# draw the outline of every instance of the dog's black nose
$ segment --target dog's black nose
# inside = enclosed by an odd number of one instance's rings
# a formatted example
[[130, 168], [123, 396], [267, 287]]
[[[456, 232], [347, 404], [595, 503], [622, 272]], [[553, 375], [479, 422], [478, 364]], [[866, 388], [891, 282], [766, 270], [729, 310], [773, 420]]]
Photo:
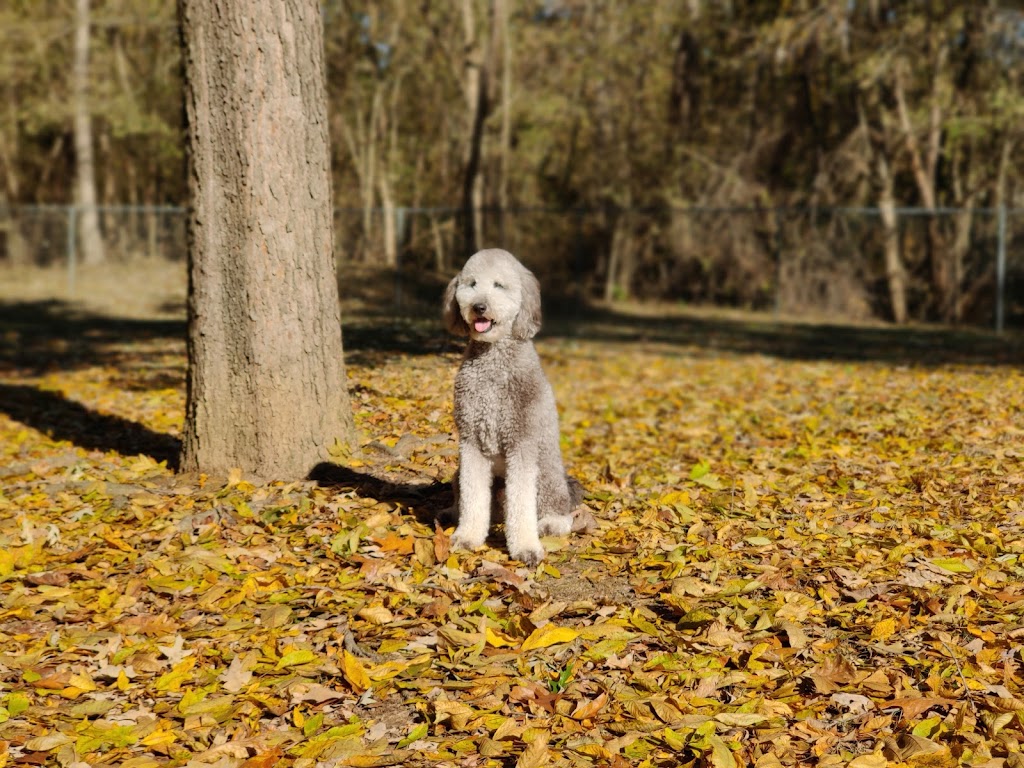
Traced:
[[472, 305], [472, 310], [478, 314], [482, 314], [485, 313], [487, 309], [487, 305], [483, 303], [476, 303]]

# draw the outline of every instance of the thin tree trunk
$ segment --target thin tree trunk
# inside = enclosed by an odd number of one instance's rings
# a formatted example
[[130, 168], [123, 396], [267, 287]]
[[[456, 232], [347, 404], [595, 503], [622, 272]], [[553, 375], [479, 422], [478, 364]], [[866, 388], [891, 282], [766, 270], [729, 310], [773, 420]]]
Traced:
[[624, 292], [619, 280], [622, 267], [624, 250], [628, 247], [628, 228], [625, 222], [628, 214], [619, 212], [616, 216], [609, 252], [608, 263], [604, 289], [604, 298], [605, 302], [612, 302]]
[[[945, 46], [939, 45], [934, 65], [932, 91], [929, 100], [929, 116], [928, 131], [924, 148], [918, 139], [907, 107], [902, 71], [898, 64], [895, 70], [893, 88], [898, 117], [903, 134], [904, 143], [910, 159], [911, 167], [923, 207], [932, 212], [937, 209], [936, 175], [941, 146], [942, 124], [942, 108], [940, 102], [942, 68], [947, 58]], [[948, 321], [954, 319], [956, 303], [955, 296], [957, 289], [954, 266], [951, 262], [949, 250], [942, 241], [936, 216], [929, 215], [926, 226], [928, 251], [937, 308], [941, 318]]]
[[5, 251], [0, 251], [0, 262], [5, 256], [8, 266], [26, 266], [30, 264], [30, 254], [27, 242], [21, 232], [19, 218], [12, 210], [3, 191], [0, 191], [0, 235], [5, 243]]
[[381, 205], [384, 260], [387, 267], [393, 267], [397, 266], [398, 237], [396, 227], [396, 209], [394, 203], [388, 175], [385, 171], [379, 174], [378, 183]]
[[332, 202], [321, 18], [318, 0], [257, 4], [244, 0], [179, 0], [183, 33], [190, 165], [189, 370], [181, 469], [222, 475], [235, 467], [260, 479], [306, 477], [318, 462], [327, 460], [333, 442], [349, 443], [354, 433], [343, 362], [337, 282], [332, 251]]
[[506, 220], [509, 203], [509, 178], [511, 170], [511, 124], [512, 80], [512, 47], [509, 29], [509, 12], [507, 0], [494, 0], [495, 34], [497, 41], [495, 47], [502, 55], [501, 78], [501, 114], [498, 201], [500, 220], [499, 231], [503, 242], [507, 240]]
[[431, 213], [430, 218], [430, 223], [435, 252], [435, 268], [437, 272], [444, 273], [448, 268], [448, 264], [447, 253], [444, 244], [444, 240], [440, 226], [435, 216]]
[[[958, 324], [962, 321], [967, 305], [965, 298], [970, 291], [965, 268], [965, 261], [969, 252], [974, 231], [975, 215], [974, 206], [979, 189], [973, 182], [972, 164], [971, 159], [974, 152], [973, 142], [968, 141], [965, 146], [961, 148], [950, 159], [952, 197], [958, 209], [952, 217], [953, 231], [952, 240], [948, 247], [955, 293], [952, 311], [953, 321]], [[967, 173], [967, 179], [962, 178]]]
[[[158, 198], [155, 181], [156, 175], [151, 164], [149, 176], [142, 194], [142, 200], [148, 204], [143, 215], [146, 237], [147, 253], [154, 257], [162, 254], [159, 248], [159, 224], [158, 215], [163, 216], [167, 214], [158, 214], [153, 208]], [[172, 257], [177, 259], [181, 256], [176, 253]]]
[[[112, 209], [117, 202], [116, 175], [111, 172], [104, 175], [100, 199], [101, 209], [99, 213], [100, 231], [108, 233], [104, 239], [105, 252], [123, 253], [126, 230], [124, 219], [118, 219], [118, 213]], [[102, 166], [111, 167], [112, 163], [111, 139], [109, 130], [105, 127], [101, 127], [96, 138], [96, 144], [98, 151], [98, 164]]]
[[[991, 291], [996, 279], [996, 265], [990, 262], [986, 268], [958, 293], [958, 317], [962, 317], [968, 309], [981, 300], [982, 294]], [[993, 186], [993, 207], [996, 211], [1008, 204], [1006, 191], [1007, 179], [1014, 142], [1009, 136], [1003, 136], [1001, 143], [999, 161]], [[959, 258], [962, 260], [970, 245], [970, 227], [973, 222], [969, 208], [973, 203], [973, 194], [963, 205], [968, 207], [957, 216], [957, 221], [963, 221], [957, 232]]]
[[394, 200], [392, 179], [394, 170], [398, 163], [396, 159], [399, 153], [398, 121], [402, 79], [402, 75], [397, 75], [392, 86], [388, 106], [380, 110], [379, 117], [380, 134], [383, 147], [380, 157], [381, 168], [378, 173], [378, 191], [382, 208], [385, 264], [389, 267], [397, 267], [399, 242], [402, 233], [397, 231], [396, 208]]
[[105, 261], [105, 250], [100, 231], [97, 204], [94, 152], [89, 97], [89, 71], [90, 17], [89, 0], [76, 0], [75, 13], [74, 53], [72, 78], [73, 98], [73, 124], [76, 170], [76, 203], [80, 209], [80, 218], [78, 228], [83, 262], [89, 264], [97, 264]]
[[359, 184], [362, 207], [362, 235], [363, 239], [362, 256], [364, 260], [371, 247], [374, 226], [373, 217], [375, 205], [376, 174], [377, 170], [377, 136], [376, 125], [381, 102], [380, 91], [375, 91], [368, 115], [364, 115], [361, 109], [357, 109], [352, 127], [342, 117], [341, 132], [349, 149]]
[[883, 250], [887, 282], [893, 319], [898, 324], [904, 324], [907, 320], [907, 310], [905, 276], [900, 249], [898, 223], [895, 208], [892, 176], [886, 159], [883, 153], [878, 153], [877, 158], [878, 177], [881, 184], [879, 204], [880, 214], [883, 227], [884, 245]]
[[887, 147], [880, 131], [874, 135], [868, 121], [862, 101], [858, 97], [857, 107], [859, 130], [863, 142], [864, 154], [872, 160], [878, 187], [878, 203], [883, 231], [883, 259], [893, 321], [898, 324], [905, 324], [908, 318], [906, 287], [906, 276], [900, 246], [898, 223], [895, 207], [894, 181], [889, 162]]
[[996, 208], [1009, 204], [1006, 197], [1008, 171], [1010, 167], [1010, 161], [1014, 148], [1014, 140], [1009, 136], [1004, 136], [1001, 143], [999, 164], [994, 185], [994, 199]]
[[6, 258], [11, 266], [23, 266], [29, 264], [29, 251], [25, 239], [22, 235], [18, 218], [10, 208], [10, 203], [18, 201], [20, 192], [19, 179], [16, 160], [19, 154], [19, 131], [15, 90], [9, 82], [5, 88], [5, 99], [7, 130], [12, 138], [11, 147], [7, 147], [0, 131], [0, 166], [3, 170], [4, 187], [0, 189], [0, 233], [6, 241]]
[[464, 88], [468, 120], [465, 149], [462, 198], [464, 247], [468, 254], [478, 250], [482, 227], [483, 192], [481, 166], [484, 122], [488, 111], [487, 86], [487, 74], [483, 53], [478, 39], [473, 0], [462, 0], [462, 9], [465, 39]]
[[[17, 163], [21, 149], [19, 140], [21, 131], [19, 115], [21, 108], [18, 92], [13, 83], [8, 80], [4, 85], [4, 120], [6, 124], [3, 131], [0, 131], [0, 168], [2, 168], [3, 187], [0, 191], [0, 199], [4, 204], [18, 202], [20, 195], [19, 173]], [[9, 147], [5, 139], [9, 136], [11, 141]], [[5, 67], [10, 65], [3, 61]]]

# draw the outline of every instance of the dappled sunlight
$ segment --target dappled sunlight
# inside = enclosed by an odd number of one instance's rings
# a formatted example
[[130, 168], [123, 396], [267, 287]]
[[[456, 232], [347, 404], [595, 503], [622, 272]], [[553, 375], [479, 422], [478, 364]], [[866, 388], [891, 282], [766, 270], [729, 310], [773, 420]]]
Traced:
[[534, 571], [508, 558], [499, 529], [479, 553], [452, 552], [440, 516], [450, 504], [457, 453], [451, 414], [451, 388], [459, 354], [440, 341], [434, 353], [408, 353], [409, 327], [380, 328], [376, 347], [351, 345], [348, 371], [360, 445], [292, 481], [253, 486], [245, 478], [175, 475], [166, 467], [183, 419], [183, 344], [131, 325], [90, 351], [89, 366], [37, 370], [7, 359], [0, 401], [0, 584], [5, 612], [0, 620], [9, 682], [7, 736], [39, 755], [67, 750], [153, 764], [209, 753], [226, 737], [276, 761], [424, 765], [500, 765], [543, 753], [552, 765], [679, 765], [679, 760], [774, 757], [786, 765], [848, 759], [880, 749], [894, 761], [924, 750], [949, 764], [955, 754], [1000, 754], [1006, 744], [990, 726], [1022, 701], [1012, 633], [1022, 620], [1017, 558], [1024, 549], [1021, 454], [1024, 381], [1018, 367], [951, 362], [929, 365], [762, 354], [685, 339], [643, 341], [644, 326], [619, 321], [620, 341], [553, 335], [537, 344], [559, 404], [566, 468], [585, 485], [595, 531], [544, 541], [549, 557]]

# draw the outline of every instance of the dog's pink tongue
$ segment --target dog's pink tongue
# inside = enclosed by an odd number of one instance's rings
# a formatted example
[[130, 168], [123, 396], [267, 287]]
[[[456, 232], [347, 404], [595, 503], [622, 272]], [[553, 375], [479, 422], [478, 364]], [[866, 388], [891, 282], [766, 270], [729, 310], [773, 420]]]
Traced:
[[474, 321], [474, 328], [477, 333], [483, 333], [487, 331], [491, 326], [491, 321], [486, 319], [478, 319]]

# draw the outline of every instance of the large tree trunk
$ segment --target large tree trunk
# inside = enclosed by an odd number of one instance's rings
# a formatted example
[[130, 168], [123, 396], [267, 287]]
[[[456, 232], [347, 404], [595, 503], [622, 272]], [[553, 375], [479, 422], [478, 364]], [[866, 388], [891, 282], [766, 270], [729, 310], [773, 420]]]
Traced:
[[73, 93], [73, 126], [76, 172], [76, 203], [80, 208], [79, 238], [83, 261], [89, 264], [102, 263], [105, 259], [104, 246], [100, 231], [97, 204], [94, 152], [89, 97], [89, 67], [90, 21], [89, 0], [76, 0], [73, 71], [72, 83]]
[[185, 52], [186, 100], [190, 162], [189, 373], [181, 469], [222, 474], [235, 467], [259, 479], [305, 477], [318, 461], [326, 460], [333, 441], [351, 442], [353, 428], [342, 355], [339, 303], [332, 248], [332, 205], [321, 21], [318, 0], [291, 0], [285, 3], [252, 3], [247, 0], [179, 0]]

